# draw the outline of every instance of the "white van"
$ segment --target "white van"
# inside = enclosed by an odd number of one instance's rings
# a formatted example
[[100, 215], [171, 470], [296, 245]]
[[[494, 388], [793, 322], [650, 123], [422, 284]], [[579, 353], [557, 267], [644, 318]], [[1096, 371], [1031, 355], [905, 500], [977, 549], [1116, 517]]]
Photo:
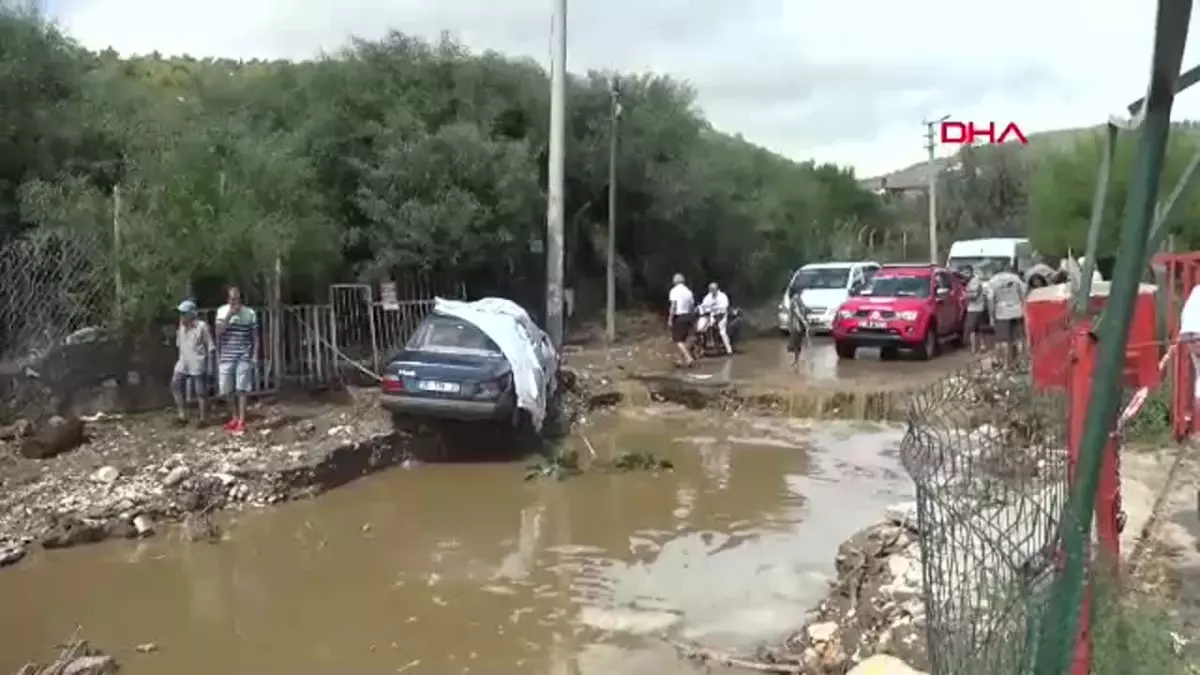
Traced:
[[1021, 273], [1033, 265], [1033, 250], [1028, 239], [1022, 238], [987, 238], [956, 241], [951, 246], [946, 266], [951, 269], [960, 270], [967, 266], [978, 268], [982, 266], [989, 267], [992, 272], [998, 271], [1001, 263], [1012, 263], [1016, 272]]
[[800, 288], [802, 302], [808, 310], [807, 319], [811, 330], [828, 332], [838, 309], [848, 298], [850, 294], [863, 286], [881, 268], [877, 262], [864, 261], [860, 262], [841, 262], [817, 263], [806, 265], [794, 272], [784, 290], [778, 313], [779, 328], [782, 333], [789, 334], [789, 308], [793, 289]]

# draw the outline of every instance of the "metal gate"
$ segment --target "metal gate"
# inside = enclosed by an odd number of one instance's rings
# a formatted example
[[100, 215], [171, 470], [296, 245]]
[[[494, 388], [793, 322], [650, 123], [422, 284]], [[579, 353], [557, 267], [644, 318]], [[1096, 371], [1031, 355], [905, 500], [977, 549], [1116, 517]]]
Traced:
[[376, 333], [375, 306], [371, 286], [366, 284], [335, 284], [330, 286], [331, 311], [331, 337], [336, 363], [336, 369], [339, 373], [347, 366], [357, 370], [365, 369], [372, 373], [378, 373], [380, 368], [380, 358]]

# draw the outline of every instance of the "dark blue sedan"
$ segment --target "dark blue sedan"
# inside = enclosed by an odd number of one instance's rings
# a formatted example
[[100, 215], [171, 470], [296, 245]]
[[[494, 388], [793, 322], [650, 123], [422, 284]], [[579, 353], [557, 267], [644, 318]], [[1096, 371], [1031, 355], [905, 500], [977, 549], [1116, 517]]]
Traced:
[[431, 313], [422, 323], [404, 348], [387, 364], [382, 379], [383, 407], [399, 418], [410, 417], [468, 421], [511, 421], [515, 427], [520, 418], [511, 366], [498, 346], [477, 327], [460, 318]]

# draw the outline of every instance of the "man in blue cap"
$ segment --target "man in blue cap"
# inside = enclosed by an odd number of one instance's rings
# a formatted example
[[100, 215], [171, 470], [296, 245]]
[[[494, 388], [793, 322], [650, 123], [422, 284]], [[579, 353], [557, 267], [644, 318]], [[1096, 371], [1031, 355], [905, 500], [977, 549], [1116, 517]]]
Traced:
[[212, 334], [208, 325], [197, 317], [197, 305], [191, 300], [184, 300], [178, 307], [180, 319], [177, 331], [178, 359], [174, 368], [171, 386], [177, 410], [179, 424], [187, 424], [186, 403], [190, 394], [197, 400], [199, 417], [198, 423], [202, 425], [206, 422], [207, 402], [207, 375], [216, 350]]

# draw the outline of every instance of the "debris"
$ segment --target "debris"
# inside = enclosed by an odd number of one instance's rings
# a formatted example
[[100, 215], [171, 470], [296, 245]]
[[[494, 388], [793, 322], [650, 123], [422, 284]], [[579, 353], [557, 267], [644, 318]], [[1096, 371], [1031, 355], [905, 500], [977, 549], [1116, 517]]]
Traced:
[[150, 653], [158, 651], [158, 644], [151, 642], [136, 645], [136, 651], [140, 653]]
[[120, 476], [120, 472], [117, 468], [110, 466], [105, 466], [96, 470], [90, 477], [93, 482], [105, 484], [113, 484]]

